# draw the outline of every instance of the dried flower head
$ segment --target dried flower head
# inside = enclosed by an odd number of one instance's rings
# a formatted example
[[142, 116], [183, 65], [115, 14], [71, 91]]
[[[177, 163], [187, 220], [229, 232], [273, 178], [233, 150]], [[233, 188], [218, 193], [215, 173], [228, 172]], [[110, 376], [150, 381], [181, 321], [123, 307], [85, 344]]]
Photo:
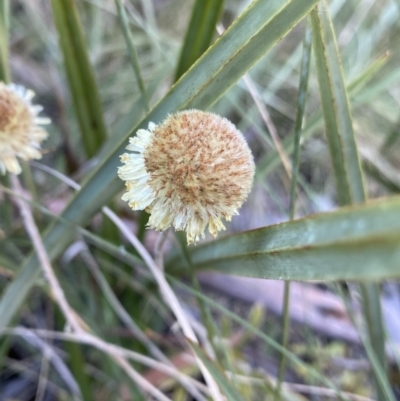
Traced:
[[12, 173], [19, 174], [21, 170], [17, 157], [27, 160], [41, 158], [40, 145], [41, 141], [47, 137], [47, 133], [40, 125], [47, 124], [51, 121], [47, 118], [37, 116], [42, 110], [41, 106], [32, 104], [31, 100], [34, 96], [34, 92], [28, 90], [21, 86], [13, 84], [5, 84], [0, 81], [0, 173], [4, 174], [7, 170]]
[[254, 173], [254, 161], [250, 150], [244, 138], [231, 122], [224, 118], [214, 114], [197, 110], [187, 110], [169, 116], [159, 125], [149, 124], [148, 130], [138, 130], [136, 137], [131, 138], [127, 149], [135, 153], [124, 153], [120, 158], [124, 165], [118, 169], [118, 176], [126, 182], [127, 191], [122, 197], [133, 210], [145, 210], [151, 214], [148, 226], [157, 230], [164, 230], [173, 225], [176, 230], [186, 230], [188, 243], [197, 242], [208, 226], [210, 233], [215, 237], [220, 230], [225, 228], [220, 218], [230, 221], [232, 215], [238, 214], [238, 210], [247, 197], [251, 189]]

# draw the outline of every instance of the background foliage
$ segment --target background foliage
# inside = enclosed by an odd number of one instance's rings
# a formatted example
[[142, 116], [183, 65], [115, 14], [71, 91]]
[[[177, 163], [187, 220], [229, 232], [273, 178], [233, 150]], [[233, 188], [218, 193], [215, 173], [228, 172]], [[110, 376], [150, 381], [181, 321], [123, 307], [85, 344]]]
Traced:
[[[381, 400], [396, 398], [396, 356], [381, 313], [382, 287], [400, 294], [395, 280], [400, 276], [400, 161], [399, 154], [400, 56], [398, 47], [400, 3], [396, 0], [253, 0], [146, 1], [66, 0], [0, 0], [0, 77], [34, 89], [52, 123], [41, 161], [25, 165], [21, 180], [24, 190], [18, 191], [10, 177], [1, 177], [0, 238], [0, 312], [1, 348], [0, 399], [43, 400], [220, 399], [219, 392], [229, 400], [357, 398], [354, 393]], [[144, 229], [148, 216], [143, 212], [132, 212], [120, 199], [123, 184], [116, 176], [118, 157], [138, 128], [162, 121], [169, 113], [186, 108], [208, 109], [231, 119], [246, 136], [258, 166], [253, 191], [240, 213], [228, 226], [229, 234], [188, 249], [180, 237], [171, 232], [164, 238]], [[323, 282], [325, 293], [340, 296], [359, 335], [358, 346], [324, 338], [302, 327], [290, 328], [290, 280]], [[225, 295], [205, 292], [196, 273], [206, 270], [265, 279], [286, 280], [282, 321], [256, 305], [233, 312]], [[64, 291], [67, 306], [63, 309], [57, 289], [42, 273], [42, 262], [18, 212], [18, 200], [27, 199], [56, 278]], [[337, 355], [348, 361], [366, 362], [367, 369], [334, 369]], [[256, 363], [249, 356], [257, 346], [262, 350]], [[389, 319], [396, 320], [398, 313], [392, 311]]]

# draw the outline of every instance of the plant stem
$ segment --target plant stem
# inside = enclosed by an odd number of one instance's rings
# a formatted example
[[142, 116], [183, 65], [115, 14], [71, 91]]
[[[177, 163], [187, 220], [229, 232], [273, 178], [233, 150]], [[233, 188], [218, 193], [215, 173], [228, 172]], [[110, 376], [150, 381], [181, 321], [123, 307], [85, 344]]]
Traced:
[[[308, 83], [310, 63], [312, 43], [312, 38], [310, 25], [308, 22], [303, 42], [303, 52], [301, 64], [299, 88], [297, 99], [297, 108], [294, 132], [294, 153], [292, 167], [290, 197], [290, 220], [293, 220], [295, 215], [295, 204], [297, 188], [297, 180], [299, 168], [300, 150], [300, 143], [303, 119], [304, 115]], [[287, 348], [290, 326], [289, 304], [290, 296], [290, 281], [285, 281], [284, 292], [283, 309], [282, 328], [283, 332], [282, 337], [282, 347]], [[277, 397], [280, 394], [281, 386], [285, 374], [286, 358], [284, 354], [282, 354], [280, 361], [276, 393]]]

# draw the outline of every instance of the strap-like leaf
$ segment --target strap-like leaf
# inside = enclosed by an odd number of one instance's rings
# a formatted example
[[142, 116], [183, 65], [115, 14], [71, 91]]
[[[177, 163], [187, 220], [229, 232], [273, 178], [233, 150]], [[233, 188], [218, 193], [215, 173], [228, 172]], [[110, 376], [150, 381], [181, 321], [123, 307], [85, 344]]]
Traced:
[[89, 157], [93, 157], [100, 148], [107, 136], [105, 124], [103, 120], [102, 109], [98, 90], [93, 72], [90, 63], [84, 36], [76, 7], [75, 1], [67, 0], [52, 0], [53, 15], [59, 38], [60, 46], [63, 54], [69, 86], [73, 102], [73, 106], [79, 123], [83, 143], [86, 153]]
[[313, 32], [314, 52], [317, 66], [317, 70], [326, 130], [337, 186], [337, 195], [339, 203], [343, 205], [353, 203], [365, 202], [365, 196], [359, 159], [353, 130], [347, 93], [344, 83], [338, 50], [326, 3], [324, 3], [316, 10], [312, 10], [311, 17]]
[[[210, 269], [226, 273], [259, 278], [277, 279], [334, 281], [339, 280], [375, 280], [392, 277], [400, 277], [400, 197], [394, 197], [387, 200], [376, 201], [362, 206], [344, 207], [334, 212], [322, 214], [233, 235], [190, 249], [191, 260], [193, 269]], [[185, 271], [185, 264], [177, 254], [168, 261], [167, 268], [174, 272]]]
[[[326, 131], [337, 187], [337, 197], [340, 204], [352, 204], [364, 202], [366, 198], [356, 142], [352, 122], [347, 92], [344, 82], [339, 52], [327, 2], [323, 0], [311, 14], [313, 32], [314, 50], [315, 56]], [[361, 285], [363, 299], [364, 313], [367, 321], [370, 340], [383, 369], [385, 362], [384, 337], [378, 286], [374, 284]], [[387, 249], [388, 255], [395, 255], [398, 249], [394, 242], [394, 249], [389, 250], [388, 243], [380, 248], [376, 248], [376, 253], [370, 256], [375, 269], [379, 269], [377, 262], [378, 255], [384, 257], [384, 249]], [[383, 389], [378, 386], [378, 400], [384, 400]], [[366, 255], [371, 249], [367, 242], [362, 253]], [[376, 240], [375, 244], [381, 241], [391, 241], [387, 238], [381, 237]], [[351, 263], [353, 259], [349, 256], [347, 263]]]
[[223, 6], [224, 0], [196, 0], [196, 1], [193, 7], [192, 15], [188, 26], [175, 77], [176, 82], [181, 77], [208, 48], [216, 31], [216, 26]]

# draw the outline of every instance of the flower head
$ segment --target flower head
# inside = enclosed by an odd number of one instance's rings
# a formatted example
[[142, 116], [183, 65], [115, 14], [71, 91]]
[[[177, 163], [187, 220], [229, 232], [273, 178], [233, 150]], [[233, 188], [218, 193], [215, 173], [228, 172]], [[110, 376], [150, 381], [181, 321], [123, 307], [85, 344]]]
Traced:
[[7, 170], [12, 173], [19, 174], [21, 170], [17, 157], [26, 160], [41, 158], [40, 145], [41, 141], [47, 137], [47, 132], [40, 125], [49, 123], [50, 119], [38, 116], [42, 109], [41, 106], [32, 104], [31, 100], [34, 96], [33, 92], [21, 86], [13, 84], [5, 84], [0, 81], [0, 173], [4, 174]]
[[148, 226], [157, 230], [164, 230], [173, 225], [176, 230], [186, 230], [188, 243], [197, 242], [208, 226], [209, 232], [215, 237], [220, 230], [225, 228], [220, 218], [230, 221], [232, 215], [238, 214], [238, 210], [247, 197], [251, 189], [254, 173], [254, 161], [250, 150], [243, 136], [230, 121], [217, 115], [197, 110], [187, 110], [169, 116], [159, 125], [149, 124], [148, 130], [139, 129], [136, 137], [131, 138], [127, 149], [135, 153], [126, 153], [121, 156], [121, 160], [124, 165], [118, 169], [118, 176], [126, 182], [127, 191], [122, 197], [134, 211], [144, 209], [151, 214]]

